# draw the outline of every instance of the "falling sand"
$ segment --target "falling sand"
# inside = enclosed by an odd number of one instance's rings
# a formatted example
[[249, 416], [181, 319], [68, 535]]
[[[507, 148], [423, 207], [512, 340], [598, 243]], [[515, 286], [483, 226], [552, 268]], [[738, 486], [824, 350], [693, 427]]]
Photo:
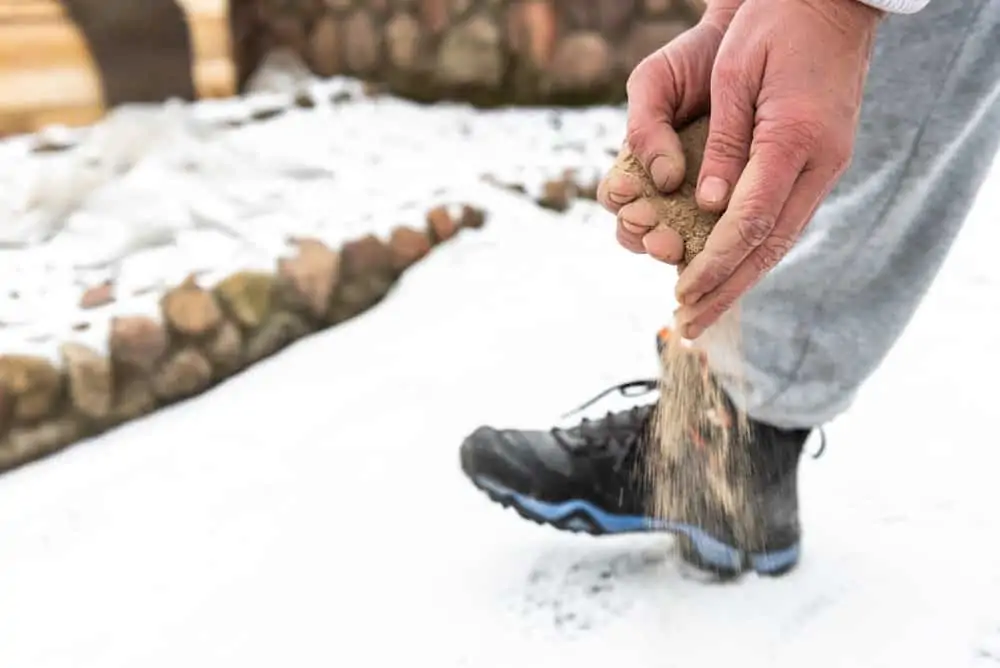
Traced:
[[[651, 483], [654, 511], [659, 519], [696, 523], [718, 537], [746, 545], [759, 536], [748, 488], [751, 471], [747, 445], [751, 437], [747, 415], [735, 407], [709, 371], [709, 354], [713, 370], [725, 369], [730, 392], [740, 387], [742, 364], [738, 308], [733, 308], [694, 342], [678, 336], [668, 336], [661, 354], [660, 400], [653, 424], [653, 447], [646, 473]], [[643, 180], [643, 196], [654, 206], [659, 222], [675, 230], [685, 242], [685, 266], [701, 251], [720, 215], [702, 211], [695, 202], [695, 189], [708, 132], [708, 121], [705, 117], [679, 130], [686, 160], [686, 177], [681, 186], [670, 194], [660, 194], [637, 158], [626, 152], [619, 156], [617, 167]]]

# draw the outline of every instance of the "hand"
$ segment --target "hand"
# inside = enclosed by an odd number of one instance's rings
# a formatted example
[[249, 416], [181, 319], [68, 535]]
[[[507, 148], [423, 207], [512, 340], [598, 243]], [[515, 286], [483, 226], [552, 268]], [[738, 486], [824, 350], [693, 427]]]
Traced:
[[[671, 192], [683, 182], [687, 168], [679, 139], [673, 129], [705, 114], [709, 109], [712, 67], [727, 28], [743, 0], [712, 0], [698, 24], [643, 60], [632, 73], [627, 84], [628, 116], [626, 148], [641, 161], [660, 191]], [[642, 184], [622, 171], [612, 170], [599, 185], [598, 200], [607, 209], [617, 215], [617, 239], [623, 247], [637, 253], [648, 253], [658, 259], [675, 264], [683, 257], [683, 242], [674, 231], [664, 227], [654, 229], [657, 224], [654, 211], [647, 201], [640, 199]]]
[[720, 45], [711, 76], [711, 122], [705, 155], [698, 182], [698, 202], [704, 209], [725, 211], [702, 251], [681, 273], [675, 290], [681, 307], [676, 314], [678, 328], [686, 338], [696, 338], [785, 256], [850, 161], [864, 86], [876, 29], [882, 14], [855, 0], [746, 0], [736, 13]]

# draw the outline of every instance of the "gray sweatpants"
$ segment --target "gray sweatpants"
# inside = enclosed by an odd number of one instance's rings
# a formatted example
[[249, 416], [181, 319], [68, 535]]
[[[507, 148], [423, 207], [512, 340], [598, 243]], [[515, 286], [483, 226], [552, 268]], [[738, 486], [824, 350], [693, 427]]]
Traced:
[[790, 254], [743, 299], [739, 312], [745, 366], [742, 390], [727, 388], [752, 417], [782, 427], [814, 427], [846, 410], [861, 384], [875, 371], [910, 320], [942, 264], [1000, 145], [1000, 0], [932, 0], [926, 9], [912, 16], [889, 16], [881, 26], [871, 67], [852, 164]]

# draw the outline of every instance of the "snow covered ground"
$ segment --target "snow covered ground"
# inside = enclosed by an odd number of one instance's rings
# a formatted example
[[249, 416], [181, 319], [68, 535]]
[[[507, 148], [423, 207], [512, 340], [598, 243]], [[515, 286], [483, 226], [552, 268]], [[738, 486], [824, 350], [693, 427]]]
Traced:
[[[188, 666], [374, 666], [424, 663], [437, 666], [678, 666], [819, 667], [1000, 666], [1000, 538], [994, 513], [1000, 501], [994, 379], [1000, 374], [1000, 275], [994, 258], [1000, 197], [999, 164], [943, 274], [911, 328], [849, 413], [828, 428], [830, 443], [822, 459], [804, 461], [801, 472], [806, 558], [787, 578], [708, 585], [679, 566], [670, 537], [598, 538], [564, 535], [521, 521], [475, 492], [458, 471], [457, 446], [478, 424], [543, 425], [611, 383], [655, 374], [653, 334], [672, 312], [672, 271], [616, 247], [610, 217], [585, 201], [562, 216], [470, 179], [448, 186], [492, 211], [486, 229], [466, 233], [413, 269], [385, 302], [359, 319], [307, 339], [195, 400], [170, 408], [0, 478], [0, 665], [11, 668], [144, 668]], [[409, 116], [357, 141], [392, 141], [423, 154], [385, 168], [414, 194], [440, 164], [467, 165], [505, 155], [503, 146], [444, 141], [448, 156], [402, 141], [430, 123], [447, 131], [458, 111], [409, 108]], [[376, 211], [401, 204], [389, 194], [359, 191], [363, 170], [347, 185], [330, 188], [329, 210]], [[537, 111], [508, 116], [503, 135], [514, 148], [528, 144], [523, 128], [552, 127]], [[619, 126], [619, 110], [591, 113]]]

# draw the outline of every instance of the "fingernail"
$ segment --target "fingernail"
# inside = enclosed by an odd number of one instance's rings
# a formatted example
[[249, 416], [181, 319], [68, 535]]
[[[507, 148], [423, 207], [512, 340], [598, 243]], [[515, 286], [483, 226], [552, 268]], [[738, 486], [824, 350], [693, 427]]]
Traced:
[[698, 326], [693, 323], [689, 323], [684, 325], [682, 329], [682, 335], [685, 339], [692, 340], [697, 339], [701, 335], [702, 329]]
[[680, 180], [678, 176], [679, 165], [676, 160], [664, 155], [655, 158], [650, 166], [650, 174], [655, 184], [661, 191], [671, 187], [674, 183]]
[[708, 204], [719, 204], [725, 201], [729, 191], [729, 186], [727, 182], [718, 177], [712, 176], [708, 176], [702, 182], [699, 188], [699, 198], [704, 202]]

